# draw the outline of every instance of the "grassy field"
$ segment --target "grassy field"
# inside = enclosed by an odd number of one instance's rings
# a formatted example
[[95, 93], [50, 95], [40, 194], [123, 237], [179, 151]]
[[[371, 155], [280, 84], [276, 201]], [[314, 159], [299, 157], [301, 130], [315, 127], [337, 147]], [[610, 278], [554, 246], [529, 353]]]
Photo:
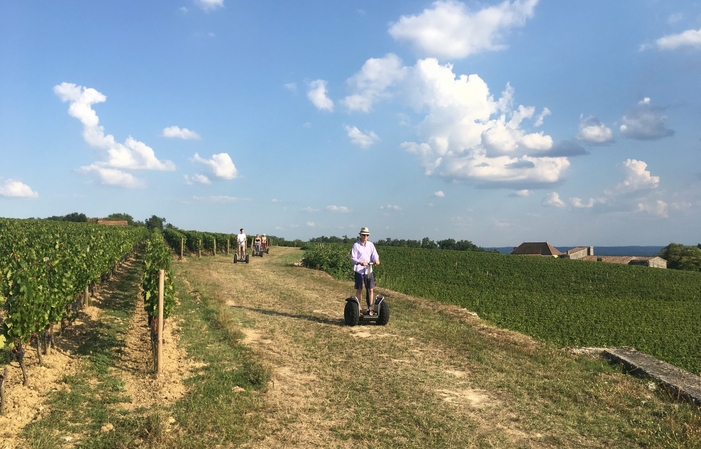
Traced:
[[603, 361], [575, 355], [479, 320], [462, 308], [384, 289], [393, 314], [387, 326], [364, 325], [353, 327], [343, 325], [343, 306], [353, 284], [295, 265], [304, 253], [294, 248], [273, 248], [270, 254], [235, 266], [227, 256], [192, 258], [173, 264], [178, 302], [172, 319], [178, 323], [178, 368], [186, 373], [184, 393], [173, 400], [135, 408], [134, 372], [149, 376], [147, 367], [126, 366], [119, 356], [140, 342], [125, 337], [139, 331], [140, 319], [129, 319], [139, 312], [138, 265], [120, 276], [94, 307], [101, 312], [83, 332], [73, 354], [80, 368], [49, 388], [42, 414], [12, 440], [16, 447], [47, 448], [132, 448], [324, 447], [345, 448], [690, 448], [701, 447], [701, 413], [697, 407], [673, 399], [664, 389], [648, 380], [632, 377]]
[[[376, 268], [375, 275], [379, 285], [408, 294], [462, 306], [501, 327], [521, 332], [557, 346], [590, 346], [607, 347], [630, 346], [695, 373], [701, 373], [701, 291], [701, 273], [552, 258], [524, 257], [487, 253], [380, 247], [381, 265]], [[352, 271], [347, 255], [348, 246], [325, 245], [311, 248], [307, 256], [312, 264], [337, 276], [346, 278]]]

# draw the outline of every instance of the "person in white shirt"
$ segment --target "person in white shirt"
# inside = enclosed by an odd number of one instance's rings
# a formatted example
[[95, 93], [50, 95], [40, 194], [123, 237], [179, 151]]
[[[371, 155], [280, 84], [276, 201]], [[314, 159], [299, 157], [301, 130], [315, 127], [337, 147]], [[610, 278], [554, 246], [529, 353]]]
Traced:
[[237, 235], [238, 251], [238, 259], [243, 260], [245, 256], [245, 252], [247, 244], [247, 237], [245, 233], [243, 228], [240, 229], [240, 234]]
[[368, 308], [365, 314], [370, 315], [375, 314], [372, 310], [374, 302], [374, 289], [375, 285], [374, 276], [370, 267], [370, 262], [376, 265], [380, 265], [379, 256], [373, 243], [369, 241], [369, 229], [366, 227], [362, 227], [359, 234], [359, 240], [355, 242], [351, 250], [351, 258], [354, 264], [356, 296], [360, 301], [362, 292], [363, 286], [367, 289], [368, 295], [367, 302]]

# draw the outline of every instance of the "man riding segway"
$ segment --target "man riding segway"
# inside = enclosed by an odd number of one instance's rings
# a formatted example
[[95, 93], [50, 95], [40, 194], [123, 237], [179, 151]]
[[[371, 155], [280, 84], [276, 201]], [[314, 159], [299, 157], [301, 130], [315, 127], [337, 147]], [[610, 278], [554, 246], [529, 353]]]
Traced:
[[[355, 326], [361, 321], [368, 321], [383, 325], [388, 323], [390, 314], [389, 307], [383, 296], [374, 297], [375, 278], [372, 269], [374, 265], [380, 265], [379, 256], [374, 246], [369, 240], [369, 231], [367, 227], [363, 227], [359, 234], [359, 239], [353, 246], [351, 250], [351, 257], [354, 269], [356, 295], [346, 299], [346, 305], [344, 309], [344, 320], [347, 325]], [[366, 290], [366, 297], [367, 309], [360, 310], [360, 302], [363, 286]]]

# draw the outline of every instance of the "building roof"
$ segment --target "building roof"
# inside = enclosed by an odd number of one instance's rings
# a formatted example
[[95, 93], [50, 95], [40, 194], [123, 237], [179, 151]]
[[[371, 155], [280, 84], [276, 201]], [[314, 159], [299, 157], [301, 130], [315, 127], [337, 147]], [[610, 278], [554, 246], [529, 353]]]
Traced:
[[547, 242], [524, 242], [513, 250], [510, 254], [521, 255], [529, 255], [552, 256], [557, 256], [562, 254], [560, 251]]

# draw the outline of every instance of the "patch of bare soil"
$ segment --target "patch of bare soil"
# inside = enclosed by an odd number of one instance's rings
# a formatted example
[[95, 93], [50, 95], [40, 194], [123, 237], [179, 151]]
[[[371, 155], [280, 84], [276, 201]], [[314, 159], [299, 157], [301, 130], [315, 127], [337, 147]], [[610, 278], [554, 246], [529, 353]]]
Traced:
[[[119, 267], [114, 277], [102, 285], [91, 299], [90, 306], [82, 307], [75, 321], [55, 337], [55, 347], [50, 349], [50, 355], [43, 355], [43, 365], [39, 364], [36, 348], [25, 348], [26, 354], [24, 359], [29, 381], [29, 386], [22, 385], [23, 380], [19, 362], [13, 361], [8, 367], [8, 379], [5, 384], [6, 404], [6, 413], [0, 416], [0, 449], [14, 449], [19, 447], [18, 433], [28, 424], [41, 419], [51, 411], [45, 401], [50, 393], [69, 387], [60, 379], [75, 374], [84, 362], [75, 350], [84, 343], [89, 329], [95, 328], [103, 318], [101, 303], [113, 293], [119, 277], [132, 268], [135, 261], [131, 259]], [[125, 349], [112, 369], [124, 382], [126, 391], [133, 401], [125, 406], [130, 409], [141, 407], [149, 408], [155, 405], [173, 403], [185, 393], [183, 379], [189, 372], [184, 350], [178, 347], [177, 323], [167, 322], [164, 332], [165, 347], [163, 351], [162, 374], [155, 379], [149, 329], [140, 293], [136, 311], [131, 319]]]

